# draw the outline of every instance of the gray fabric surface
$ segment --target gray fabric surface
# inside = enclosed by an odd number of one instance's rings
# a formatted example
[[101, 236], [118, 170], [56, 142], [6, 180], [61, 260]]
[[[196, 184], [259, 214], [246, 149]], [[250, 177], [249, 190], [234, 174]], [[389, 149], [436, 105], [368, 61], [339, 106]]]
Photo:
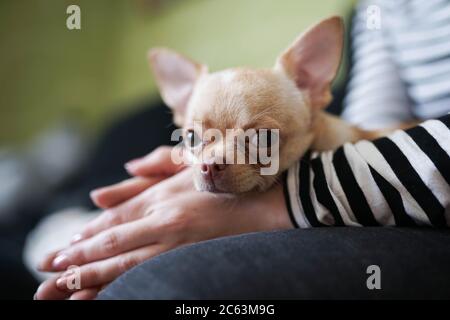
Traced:
[[[435, 298], [450, 298], [450, 232], [446, 230], [391, 228], [322, 228], [250, 234], [219, 239], [196, 244], [171, 251], [147, 261], [118, 278], [99, 295], [99, 299], [263, 299], [267, 298], [280, 299], [300, 298], [305, 299], [326, 299]], [[374, 264], [381, 268], [381, 290], [367, 290], [367, 267]]]

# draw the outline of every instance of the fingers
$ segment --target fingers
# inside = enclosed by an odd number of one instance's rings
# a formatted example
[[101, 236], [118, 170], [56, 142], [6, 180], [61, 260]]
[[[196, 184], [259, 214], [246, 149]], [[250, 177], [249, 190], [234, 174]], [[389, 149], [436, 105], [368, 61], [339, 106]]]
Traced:
[[45, 271], [62, 271], [73, 265], [83, 265], [95, 261], [108, 258], [134, 249], [146, 245], [156, 242], [162, 231], [156, 225], [153, 221], [152, 217], [145, 218], [113, 227], [98, 234], [93, 237], [73, 245], [59, 252], [50, 264], [46, 261], [46, 266], [51, 266]]
[[42, 260], [37, 267], [38, 270], [41, 271], [48, 271], [52, 269], [52, 264], [54, 259], [57, 257], [61, 250], [56, 250], [58, 251], [54, 251], [46, 255]]
[[151, 177], [147, 178], [139, 177], [134, 177], [113, 185], [97, 189], [92, 191], [90, 195], [93, 202], [99, 207], [103, 209], [111, 208], [120, 204], [130, 199], [139, 194], [148, 188], [164, 179], [164, 176], [158, 176], [156, 177]]
[[99, 289], [95, 288], [86, 288], [88, 289], [83, 289], [74, 293], [70, 296], [69, 300], [94, 300], [97, 296], [99, 292]]
[[176, 201], [174, 195], [180, 195], [180, 191], [193, 188], [190, 170], [186, 170], [166, 180], [157, 186], [149, 188], [138, 196], [113, 209], [108, 210], [89, 224], [77, 238], [82, 240], [63, 250], [48, 255], [40, 265], [41, 271], [61, 271], [72, 265], [81, 265], [95, 260], [102, 259], [145, 245], [156, 242], [164, 234], [166, 229], [160, 226], [171, 222], [155, 218], [155, 212], [161, 210], [168, 201]]
[[67, 291], [61, 290], [56, 286], [56, 282], [59, 277], [57, 276], [43, 282], [39, 287], [37, 291], [34, 296], [35, 301], [36, 300], [62, 300], [67, 298], [71, 295]]
[[69, 300], [90, 300], [95, 299], [101, 289], [114, 280], [123, 273], [137, 265], [167, 250], [161, 245], [151, 245], [143, 247], [103, 260], [87, 264], [80, 267], [73, 267], [62, 274], [45, 281], [38, 289], [34, 297], [37, 300], [59, 300], [71, 298]]
[[72, 240], [72, 244], [85, 240], [103, 231], [112, 227], [139, 219], [148, 214], [149, 206], [147, 206], [143, 199], [143, 193], [140, 197], [136, 197], [123, 203], [116, 207], [105, 211], [86, 225], [79, 233], [73, 236]]
[[86, 225], [82, 231], [73, 237], [72, 244], [87, 239], [97, 234], [102, 231], [117, 225], [133, 221], [151, 213], [151, 208], [154, 203], [167, 199], [183, 190], [187, 190], [193, 188], [191, 174], [188, 169], [178, 174], [161, 182], [157, 186], [150, 187], [133, 198], [111, 209], [107, 210]]
[[186, 166], [183, 164], [177, 164], [172, 161], [172, 150], [180, 150], [179, 148], [175, 149], [173, 147], [165, 146], [161, 146], [155, 150], [145, 157], [128, 162], [125, 166], [126, 170], [133, 176], [170, 176], [176, 173]]
[[172, 160], [172, 152], [176, 151], [183, 157], [183, 152], [181, 148], [174, 148], [167, 146], [161, 146], [145, 157], [128, 162], [125, 166], [130, 174], [136, 176], [141, 176], [129, 179], [117, 184], [97, 189], [91, 192], [91, 198], [97, 206], [104, 209], [113, 207], [135, 196], [151, 186], [180, 171], [185, 167], [184, 162], [180, 164], [175, 164]]
[[66, 299], [75, 300], [94, 300], [100, 290], [100, 287], [81, 289], [83, 290], [73, 292], [72, 290], [66, 289], [59, 289], [56, 284], [60, 276], [56, 276], [42, 283], [39, 287], [37, 291], [34, 296], [34, 300], [62, 300]]
[[[79, 277], [79, 284], [82, 291], [86, 288], [98, 288], [114, 280], [123, 273], [146, 260], [164, 251], [162, 245], [150, 245], [137, 249], [103, 260], [84, 265], [78, 268], [76, 272], [70, 270], [60, 276], [56, 281], [56, 287], [62, 291], [74, 291], [72, 284], [76, 282], [76, 277]], [[84, 295], [89, 293], [82, 294], [83, 299]]]

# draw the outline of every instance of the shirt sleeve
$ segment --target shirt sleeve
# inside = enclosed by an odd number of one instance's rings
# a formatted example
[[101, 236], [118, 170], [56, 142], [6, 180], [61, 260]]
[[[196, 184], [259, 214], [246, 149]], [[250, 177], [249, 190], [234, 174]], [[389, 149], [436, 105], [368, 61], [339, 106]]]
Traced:
[[303, 228], [326, 226], [424, 226], [445, 227], [450, 225], [450, 114], [439, 119], [427, 121], [406, 131], [398, 130], [389, 136], [372, 141], [361, 141], [354, 144], [346, 144], [334, 151], [318, 153], [308, 153], [288, 170], [285, 179], [285, 193], [288, 210], [295, 226]]

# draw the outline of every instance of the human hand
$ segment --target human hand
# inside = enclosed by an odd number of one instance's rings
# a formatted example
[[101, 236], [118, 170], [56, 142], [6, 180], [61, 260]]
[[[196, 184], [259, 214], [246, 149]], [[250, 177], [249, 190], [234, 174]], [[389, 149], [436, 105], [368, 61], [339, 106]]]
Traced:
[[[153, 178], [134, 178], [123, 183], [93, 193], [93, 198], [101, 207], [108, 208], [105, 212], [86, 226], [78, 237], [78, 242], [67, 248], [49, 255], [42, 263], [41, 269], [47, 271], [62, 271], [71, 265], [80, 265], [81, 290], [75, 291], [68, 289], [67, 283], [72, 282], [74, 274], [70, 271], [57, 276], [43, 283], [37, 292], [36, 299], [93, 299], [102, 287], [133, 266], [156, 255], [177, 247], [191, 243], [223, 236], [248, 232], [292, 228], [285, 206], [282, 187], [278, 185], [264, 194], [251, 194], [243, 196], [224, 194], [214, 194], [196, 191], [193, 186], [191, 169], [188, 169], [155, 185]], [[179, 171], [179, 168], [166, 173]], [[167, 155], [168, 148], [163, 152]]]
[[[156, 149], [146, 156], [141, 158], [130, 161], [124, 165], [129, 174], [133, 177], [116, 184], [96, 189], [91, 192], [91, 198], [96, 205], [100, 208], [105, 209], [111, 208], [120, 204], [134, 197], [150, 187], [186, 168], [185, 164], [175, 164], [171, 158], [172, 151], [176, 149], [181, 152], [181, 156], [184, 156], [183, 150], [178, 149], [177, 147], [161, 146]], [[78, 234], [73, 237], [75, 241], [80, 240]]]

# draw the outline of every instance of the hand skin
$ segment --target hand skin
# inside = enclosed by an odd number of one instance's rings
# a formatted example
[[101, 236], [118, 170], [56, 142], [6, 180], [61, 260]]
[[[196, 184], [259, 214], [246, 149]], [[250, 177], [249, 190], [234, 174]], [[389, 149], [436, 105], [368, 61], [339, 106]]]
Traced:
[[102, 214], [87, 225], [81, 233], [75, 236], [71, 246], [48, 255], [42, 262], [39, 269], [43, 271], [63, 272], [68, 267], [74, 265], [80, 266], [81, 282], [81, 289], [76, 291], [69, 290], [66, 285], [73, 280], [73, 273], [69, 272], [59, 274], [41, 284], [34, 299], [94, 299], [100, 289], [129, 269], [150, 258], [177, 247], [214, 238], [251, 232], [288, 229], [293, 227], [288, 215], [284, 200], [282, 186], [278, 184], [265, 193], [256, 193], [238, 196], [229, 194], [217, 194], [196, 191], [193, 185], [191, 169], [173, 165], [170, 160], [170, 148], [166, 147], [157, 150], [145, 158], [137, 160], [126, 166], [131, 175], [143, 175], [147, 177], [135, 177], [115, 185], [96, 190], [90, 195], [99, 207], [106, 209]]

